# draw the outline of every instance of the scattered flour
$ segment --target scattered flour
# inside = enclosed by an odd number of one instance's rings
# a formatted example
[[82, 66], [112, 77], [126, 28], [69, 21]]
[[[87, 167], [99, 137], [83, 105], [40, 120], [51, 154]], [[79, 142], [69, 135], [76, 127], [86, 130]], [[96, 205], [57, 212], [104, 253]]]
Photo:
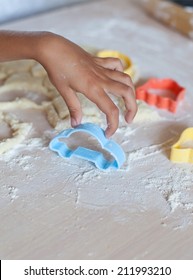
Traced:
[[9, 197], [11, 203], [16, 200], [19, 196], [17, 195], [18, 191], [18, 188], [15, 187], [10, 185], [5, 185], [1, 187], [7, 190], [6, 191]]
[[[25, 195], [35, 194], [44, 189], [49, 197], [49, 189], [47, 190], [48, 185], [57, 185], [63, 187], [63, 195], [72, 199], [77, 207], [88, 207], [93, 209], [107, 208], [117, 206], [123, 208], [125, 212], [147, 211], [150, 206], [158, 208], [164, 217], [168, 217], [180, 209], [184, 212], [183, 220], [179, 219], [174, 227], [179, 227], [180, 223], [184, 222], [184, 216], [191, 216], [193, 211], [193, 205], [190, 199], [193, 195], [191, 191], [191, 184], [193, 184], [193, 170], [191, 167], [179, 166], [172, 165], [165, 155], [169, 151], [171, 146], [175, 141], [178, 134], [171, 126], [169, 135], [165, 140], [159, 143], [155, 143], [153, 139], [151, 143], [149, 143], [150, 134], [145, 130], [149, 129], [155, 132], [159, 132], [159, 124], [167, 125], [167, 119], [163, 117], [153, 108], [142, 102], [138, 102], [139, 109], [135, 120], [131, 126], [125, 125], [123, 117], [120, 120], [120, 126], [113, 139], [122, 146], [126, 153], [126, 162], [120, 170], [116, 172], [109, 171], [105, 172], [96, 169], [91, 163], [74, 158], [70, 160], [60, 158], [48, 150], [48, 144], [50, 140], [55, 134], [55, 130], [45, 130], [42, 134], [35, 138], [31, 137], [25, 139], [13, 149], [1, 155], [0, 164], [1, 170], [4, 169], [4, 178], [1, 178], [0, 183], [3, 187], [4, 191], [4, 196], [9, 195], [9, 201], [12, 203]], [[115, 213], [119, 221], [126, 221], [130, 217]], [[141, 148], [136, 141], [139, 137], [143, 138]], [[14, 172], [12, 177], [7, 176], [7, 174]], [[138, 169], [137, 177], [135, 173]], [[28, 186], [26, 189], [26, 179]], [[41, 186], [38, 184], [41, 180]], [[190, 223], [190, 219], [186, 220]], [[87, 118], [89, 119], [89, 112]]]
[[[139, 102], [139, 108], [136, 118], [131, 126], [126, 126], [123, 119], [120, 120], [120, 126], [114, 138], [125, 150], [127, 159], [125, 165], [117, 172], [112, 171], [102, 172], [88, 162], [76, 159], [62, 159], [48, 149], [49, 140], [57, 131], [51, 128], [45, 131], [41, 129], [37, 137], [24, 138], [15, 148], [0, 156], [0, 166], [2, 173], [0, 184], [3, 198], [9, 195], [9, 203], [26, 197], [30, 207], [34, 207], [35, 198], [44, 193], [46, 197], [55, 197], [56, 193], [65, 198], [69, 198], [75, 206], [96, 209], [104, 208], [113, 209], [125, 209], [125, 216], [120, 215], [118, 221], [128, 221], [131, 212], [141, 213], [150, 209], [159, 209], [164, 221], [163, 226], [167, 226], [167, 218], [176, 215], [176, 229], [185, 227], [192, 220], [193, 206], [193, 166], [172, 164], [168, 159], [171, 146], [177, 139], [182, 129], [168, 128], [167, 117], [161, 117], [158, 111], [142, 102]], [[172, 33], [166, 33], [164, 27], [160, 31], [158, 37], [156, 28], [144, 25], [144, 15], [140, 17], [138, 22], [126, 19], [120, 15], [106, 22], [106, 14], [101, 18], [100, 25], [97, 20], [91, 21], [90, 25], [87, 24], [79, 34], [87, 41], [96, 43], [96, 35], [104, 40], [100, 45], [109, 46], [109, 39], [113, 44], [113, 48], [120, 47], [122, 42], [124, 53], [132, 54], [139, 59], [142, 72], [146, 69], [146, 74], [152, 76], [171, 75], [180, 82], [184, 80], [190, 89], [191, 84], [188, 80], [186, 71], [181, 71], [184, 62], [192, 64], [188, 59], [190, 51], [184, 52], [184, 48], [179, 37], [172, 37]], [[56, 125], [59, 131], [69, 125], [68, 115], [62, 115], [57, 102], [58, 94], [49, 83], [42, 68], [33, 63], [28, 65], [28, 69], [35, 78], [44, 78], [44, 82], [37, 85], [40, 93], [50, 98], [50, 103], [56, 114]], [[85, 105], [86, 121], [99, 120], [98, 112]], [[126, 38], [132, 36], [132, 44], [125, 44], [125, 39], [113, 40], [117, 34], [124, 32]], [[179, 45], [179, 48], [172, 48], [171, 56], [165, 54], [171, 50], [170, 36], [174, 40], [173, 44]], [[6, 65], [6, 71], [1, 77], [5, 78], [13, 74]], [[77, 32], [69, 28], [69, 37], [77, 36]], [[183, 125], [192, 119], [191, 113], [186, 121], [181, 120]], [[43, 104], [37, 105], [33, 101], [33, 105], [42, 110]], [[183, 212], [183, 216], [177, 216], [179, 210]], [[171, 74], [171, 68], [167, 66], [171, 64], [174, 70]], [[187, 44], [186, 48], [192, 50], [191, 46]], [[176, 125], [176, 121], [173, 117], [173, 125]], [[13, 87], [14, 80], [9, 80]], [[30, 88], [24, 84], [25, 88]], [[103, 118], [101, 124], [104, 125]], [[140, 37], [140, 46], [138, 37]]]

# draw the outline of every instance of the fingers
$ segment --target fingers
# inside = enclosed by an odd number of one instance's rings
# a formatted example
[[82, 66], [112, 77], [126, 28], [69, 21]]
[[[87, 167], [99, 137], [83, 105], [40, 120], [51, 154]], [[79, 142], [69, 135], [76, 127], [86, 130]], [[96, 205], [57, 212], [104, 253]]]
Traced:
[[131, 83], [131, 86], [116, 81], [110, 80], [112, 81], [108, 81], [107, 90], [107, 92], [111, 93], [118, 97], [122, 97], [124, 101], [126, 110], [125, 117], [126, 122], [130, 123], [134, 117], [137, 111], [137, 105], [135, 97], [135, 93], [133, 85]]
[[118, 71], [123, 72], [124, 68], [123, 70], [123, 65], [120, 59], [116, 58], [110, 58], [112, 57], [108, 58], [110, 57], [102, 58], [96, 57], [95, 60], [97, 64], [105, 68]]
[[132, 121], [135, 116], [137, 112], [137, 104], [135, 98], [129, 98], [129, 99], [124, 97], [123, 98], [125, 105], [126, 109], [125, 118], [126, 122], [129, 123]]
[[79, 100], [75, 92], [75, 91], [68, 87], [64, 87], [64, 88], [61, 93], [61, 90], [60, 92], [69, 110], [70, 115], [71, 119], [71, 126], [74, 127], [80, 124], [81, 123], [82, 115], [81, 105]]
[[[122, 63], [120, 69], [120, 65], [121, 61], [119, 59], [107, 58], [103, 59], [103, 60], [98, 62], [105, 68], [103, 68], [103, 72], [105, 75], [107, 79], [105, 82], [107, 86], [105, 86], [105, 91], [106, 91], [113, 94], [118, 97], [122, 97], [124, 101], [126, 109], [125, 118], [126, 122], [129, 123], [132, 121], [137, 111], [137, 104], [135, 98], [135, 89], [132, 81], [130, 76], [122, 72], [123, 68]], [[114, 66], [117, 66], [118, 71], [113, 71], [115, 70]]]
[[[81, 123], [82, 115], [81, 105], [75, 92], [81, 92], [88, 98], [98, 106], [98, 107], [106, 116], [108, 126], [105, 132], [106, 136], [109, 137], [113, 135], [118, 128], [119, 120], [119, 110], [108, 95], [110, 93], [123, 98], [125, 104], [126, 110], [125, 118], [128, 123], [132, 120], [137, 110], [137, 104], [136, 106], [134, 87], [129, 76], [123, 73], [122, 74], [123, 68], [121, 61], [115, 58], [94, 58], [94, 61], [90, 60], [85, 63], [76, 63], [77, 67], [74, 67], [71, 75], [66, 75], [66, 79], [59, 79], [56, 75], [51, 73], [53, 77], [51, 80], [58, 90], [64, 99], [69, 110], [71, 118], [71, 124], [73, 128]], [[61, 68], [59, 73], [65, 73], [66, 69]]]
[[119, 110], [117, 107], [110, 98], [101, 87], [99, 90], [97, 86], [94, 90], [94, 87], [87, 97], [98, 106], [99, 109], [106, 115], [107, 123], [107, 128], [105, 132], [106, 137], [108, 138], [113, 135], [116, 130], [117, 130], [119, 121]]
[[105, 74], [109, 79], [122, 83], [131, 87], [135, 95], [135, 89], [131, 78], [128, 74], [121, 72], [115, 71], [108, 69], [104, 69], [105, 73]]

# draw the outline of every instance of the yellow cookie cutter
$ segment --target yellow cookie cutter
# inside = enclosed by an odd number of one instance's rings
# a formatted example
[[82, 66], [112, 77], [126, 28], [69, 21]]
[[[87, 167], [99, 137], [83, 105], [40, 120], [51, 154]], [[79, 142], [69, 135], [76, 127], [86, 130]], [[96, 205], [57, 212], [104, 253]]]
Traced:
[[132, 61], [129, 57], [122, 53], [118, 51], [114, 50], [108, 50], [104, 49], [106, 50], [102, 50], [96, 53], [98, 57], [104, 57], [102, 58], [109, 57], [118, 58], [122, 61], [124, 69], [124, 73], [128, 74], [131, 78], [134, 83], [137, 82], [138, 78], [136, 65], [134, 65]]
[[[170, 159], [172, 162], [181, 163], [193, 163], [193, 127], [191, 127], [186, 129], [185, 129], [181, 135], [178, 141], [172, 146], [171, 150]], [[190, 145], [192, 142], [192, 148], [191, 145]]]

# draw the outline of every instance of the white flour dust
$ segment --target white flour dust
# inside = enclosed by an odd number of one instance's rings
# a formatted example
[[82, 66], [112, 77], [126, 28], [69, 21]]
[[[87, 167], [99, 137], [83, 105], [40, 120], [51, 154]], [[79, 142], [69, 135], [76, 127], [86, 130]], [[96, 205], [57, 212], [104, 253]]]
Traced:
[[[1, 155], [0, 162], [1, 173], [0, 184], [0, 192], [1, 202], [6, 204], [27, 200], [29, 206], [33, 208], [40, 195], [53, 199], [57, 193], [63, 202], [69, 199], [75, 207], [91, 208], [97, 210], [103, 208], [119, 212], [118, 221], [130, 220], [130, 213], [139, 213], [157, 208], [162, 215], [165, 227], [170, 217], [175, 217], [175, 229], [183, 228], [192, 222], [193, 208], [193, 166], [188, 164], [174, 164], [170, 162], [169, 157], [171, 147], [178, 139], [183, 129], [192, 125], [192, 109], [189, 104], [192, 104], [192, 82], [189, 74], [192, 67], [192, 62], [190, 58], [193, 48], [192, 42], [183, 40], [171, 30], [167, 30], [164, 26], [152, 20], [152, 24], [145, 25], [147, 15], [143, 12], [136, 12], [136, 8], [132, 6], [129, 14], [127, 8], [121, 12], [115, 7], [113, 17], [108, 7], [102, 12], [100, 6], [96, 5], [96, 14], [100, 14], [100, 21], [94, 15], [87, 15], [81, 22], [79, 31], [75, 28], [71, 28], [71, 23], [64, 28], [59, 21], [55, 23], [57, 32], [77, 42], [85, 43], [87, 45], [96, 46], [96, 49], [107, 48], [116, 49], [130, 56], [138, 64], [143, 80], [152, 77], [171, 77], [187, 88], [186, 99], [180, 105], [177, 113], [173, 116], [161, 112], [152, 107], [147, 106], [142, 103], [139, 104], [139, 111], [134, 121], [130, 126], [126, 126], [123, 120], [120, 120], [120, 126], [113, 138], [122, 146], [126, 154], [126, 162], [120, 170], [103, 172], [97, 169], [89, 162], [77, 159], [62, 159], [48, 149], [48, 143], [55, 132], [42, 129], [37, 132], [36, 138], [27, 139], [21, 144], [5, 154]], [[46, 80], [49, 85], [49, 91], [45, 91], [39, 84], [38, 88], [49, 97], [52, 88]], [[79, 20], [79, 9], [75, 7], [73, 16]], [[118, 7], [120, 1], [114, 1], [114, 5]], [[40, 72], [36, 71], [36, 75], [45, 75]], [[174, 45], [179, 47], [173, 48]]]
[[[1, 191], [1, 195], [7, 198], [7, 202], [12, 202], [29, 195], [37, 196], [39, 192], [44, 191], [49, 198], [50, 188], [56, 187], [60, 189], [64, 196], [70, 198], [77, 207], [86, 207], [95, 209], [116, 207], [118, 209], [124, 209], [128, 214], [128, 216], [118, 215], [120, 220], [128, 220], [129, 218], [129, 213], [147, 211], [151, 208], [155, 208], [159, 210], [165, 220], [180, 209], [183, 213], [176, 221], [175, 228], [179, 228], [182, 223], [185, 228], [190, 222], [193, 211], [193, 191], [192, 187], [193, 183], [193, 168], [189, 165], [176, 165], [171, 163], [168, 158], [168, 154], [172, 144], [176, 141], [178, 133], [172, 127], [163, 134], [160, 143], [155, 138], [155, 134], [159, 135], [160, 127], [163, 129], [168, 123], [166, 119], [162, 117], [153, 109], [139, 102], [139, 109], [138, 116], [131, 127], [126, 127], [121, 119], [120, 127], [113, 139], [123, 147], [126, 154], [127, 161], [119, 171], [108, 171], [104, 172], [97, 169], [89, 162], [74, 158], [70, 159], [64, 159], [59, 157], [54, 153], [49, 150], [47, 146], [53, 133], [52, 131], [46, 131], [42, 134], [42, 138], [35, 138], [27, 139], [20, 145], [1, 156], [0, 166], [4, 176], [0, 180], [2, 186]], [[187, 223], [183, 224], [185, 216]]]

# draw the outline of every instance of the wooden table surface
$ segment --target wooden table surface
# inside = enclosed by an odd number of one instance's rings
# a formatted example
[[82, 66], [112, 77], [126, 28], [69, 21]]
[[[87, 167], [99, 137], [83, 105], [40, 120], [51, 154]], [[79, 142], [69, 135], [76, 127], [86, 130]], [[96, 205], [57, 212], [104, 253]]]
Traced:
[[[73, 6], [3, 25], [0, 27], [5, 29], [26, 30], [49, 30], [60, 34], [81, 45], [102, 49], [106, 48], [118, 50], [130, 56], [137, 65], [140, 73], [141, 81], [153, 77], [170, 77], [187, 88], [185, 99], [180, 105], [175, 115], [153, 108], [160, 117], [158, 121], [152, 120], [150, 115], [148, 120], [135, 123], [128, 129], [129, 133], [124, 146], [128, 159], [128, 168], [115, 172], [100, 172], [89, 163], [75, 160], [65, 161], [59, 158], [47, 148], [47, 141], [42, 147], [38, 141], [48, 133], [50, 128], [44, 116], [26, 115], [26, 120], [32, 118], [36, 132], [33, 145], [23, 145], [16, 149], [14, 158], [7, 154], [1, 156], [0, 163], [1, 176], [0, 181], [0, 259], [193, 259], [193, 166], [186, 164], [179, 165], [171, 163], [168, 158], [171, 145], [176, 142], [182, 131], [193, 124], [193, 112], [191, 105], [193, 101], [192, 78], [192, 72], [193, 42], [150, 18], [133, 1], [123, 0], [102, 0]], [[121, 129], [114, 138], [121, 139]]]

